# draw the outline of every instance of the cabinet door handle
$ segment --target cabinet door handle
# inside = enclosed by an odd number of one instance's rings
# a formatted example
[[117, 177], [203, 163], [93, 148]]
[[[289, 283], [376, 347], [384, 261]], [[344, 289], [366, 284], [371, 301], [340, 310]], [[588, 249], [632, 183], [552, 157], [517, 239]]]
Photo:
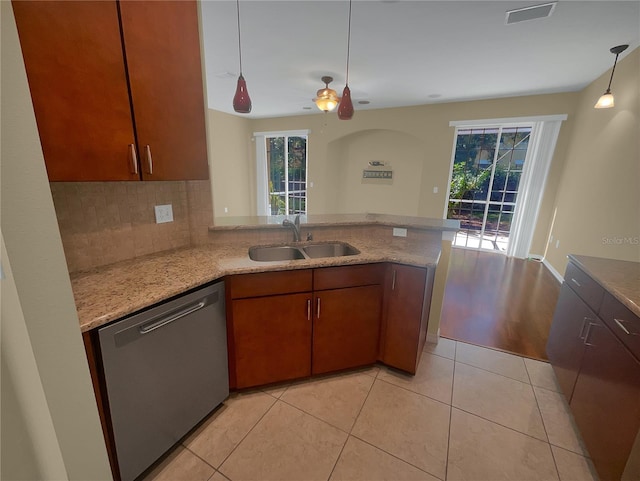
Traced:
[[392, 285], [391, 290], [395, 290], [396, 278], [396, 271], [394, 268], [392, 275]]
[[310, 321], [311, 319], [311, 299], [307, 299], [307, 320]]
[[138, 174], [138, 164], [135, 146], [134, 144], [130, 144], [129, 143], [131, 160], [133, 168], [133, 174]]
[[[614, 318], [614, 322], [628, 335], [631, 335], [631, 333], [623, 324], [624, 320], [620, 320], [616, 318]], [[634, 335], [636, 335], [635, 333]]]
[[320, 318], [321, 306], [321, 301], [319, 297], [317, 299], [317, 314], [316, 316], [318, 320]]
[[578, 287], [582, 287], [581, 285], [576, 279], [572, 278], [571, 277], [571, 281]]
[[585, 339], [584, 331], [587, 324], [587, 321], [592, 320], [587, 317], [584, 317], [582, 326], [580, 331], [579, 338], [583, 340]]
[[153, 163], [150, 146], [146, 145], [145, 149], [148, 163], [148, 174], [152, 175], [153, 173]]
[[595, 325], [594, 323], [589, 323], [588, 326], [584, 339], [584, 344], [588, 346], [594, 346], [594, 344], [590, 343], [589, 340], [589, 336], [591, 332], [591, 327]]

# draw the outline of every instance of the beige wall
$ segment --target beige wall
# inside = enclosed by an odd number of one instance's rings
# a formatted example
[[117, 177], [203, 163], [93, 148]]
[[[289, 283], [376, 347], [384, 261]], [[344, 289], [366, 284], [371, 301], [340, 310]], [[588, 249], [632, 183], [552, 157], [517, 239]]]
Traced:
[[[31, 455], [12, 452], [17, 447], [9, 443], [1, 443], [3, 461], [12, 455], [20, 456], [18, 463], [2, 465], [2, 479], [16, 479], [39, 472], [39, 479], [107, 480], [112, 479], [80, 331], [75, 305], [38, 135], [14, 19], [10, 2], [0, 2], [1, 16], [1, 84], [1, 188], [2, 198], [0, 223], [3, 240], [2, 262], [7, 270], [7, 278], [2, 280], [2, 356], [3, 370], [2, 385], [2, 441], [16, 437], [23, 446], [31, 445]], [[8, 399], [10, 415], [22, 418], [23, 423], [4, 423]], [[27, 462], [36, 462], [36, 467], [21, 466]], [[27, 434], [11, 430], [26, 428]], [[11, 392], [5, 397], [5, 387]]]
[[607, 71], [580, 93], [573, 130], [567, 150], [564, 168], [554, 204], [555, 220], [550, 233], [550, 240], [546, 254], [547, 259], [560, 274], [565, 272], [567, 254], [571, 253], [626, 260], [640, 261], [640, 49], [636, 49], [617, 64], [612, 88], [615, 98], [615, 108], [598, 110], [592, 107], [606, 88], [612, 70]]
[[[569, 118], [562, 125], [530, 253], [544, 254], [557, 186], [568, 143], [579, 93], [558, 94], [427, 105], [414, 107], [359, 111], [351, 121], [340, 121], [334, 113], [266, 119], [242, 120], [243, 136], [247, 132], [310, 129], [308, 180], [314, 184], [308, 188], [310, 213], [363, 212], [380, 211], [399, 214], [415, 214], [427, 217], [442, 218], [445, 207], [453, 143], [454, 128], [449, 126], [449, 121], [559, 114], [568, 114]], [[224, 159], [214, 148], [212, 154], [213, 177], [231, 179], [225, 190], [218, 191], [214, 180], [214, 197], [215, 213], [219, 216], [219, 206], [226, 204], [225, 193], [232, 185], [234, 198], [252, 198], [255, 189], [254, 144], [248, 154], [241, 149], [242, 137], [235, 136], [235, 152], [230, 155], [227, 149]], [[362, 184], [361, 173], [369, 159], [390, 162], [395, 177], [393, 185]], [[223, 125], [237, 117], [213, 112], [222, 133], [216, 133], [215, 122], [211, 123], [211, 136], [231, 137], [227, 132], [235, 128], [233, 124]], [[232, 215], [255, 215], [255, 199], [250, 204]], [[433, 193], [434, 186], [438, 188], [438, 193]]]
[[253, 166], [254, 153], [255, 149], [250, 122], [247, 118], [208, 110], [208, 123], [209, 135], [208, 140], [211, 171], [211, 180], [214, 199], [214, 217], [255, 215], [255, 170]]

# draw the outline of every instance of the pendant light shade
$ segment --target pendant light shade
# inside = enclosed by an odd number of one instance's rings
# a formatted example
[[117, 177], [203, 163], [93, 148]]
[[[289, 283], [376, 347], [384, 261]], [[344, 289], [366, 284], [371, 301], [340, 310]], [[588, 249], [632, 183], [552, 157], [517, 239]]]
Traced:
[[235, 112], [246, 114], [251, 112], [252, 106], [245, 80], [242, 73], [241, 39], [240, 26], [239, 0], [236, 0], [237, 6], [237, 15], [238, 37], [239, 62], [240, 72], [237, 83], [236, 91], [233, 100], [233, 107]]
[[354, 110], [351, 98], [351, 94], [348, 85], [346, 85], [343, 91], [343, 94], [340, 103], [338, 114], [339, 119], [344, 120], [350, 120], [353, 116]]
[[349, 0], [348, 29], [347, 57], [346, 68], [346, 78], [345, 87], [343, 91], [343, 94], [338, 112], [338, 118], [341, 120], [349, 120], [353, 117], [354, 111], [350, 90], [348, 86], [349, 74], [350, 45], [351, 25], [352, 0]]
[[597, 102], [593, 107], [597, 109], [610, 108], [614, 107], [614, 98], [611, 92], [611, 85], [617, 62], [618, 57], [620, 53], [627, 49], [629, 45], [619, 45], [610, 49], [611, 54], [612, 53], [616, 55], [609, 82], [607, 89], [603, 95], [599, 98]]
[[239, 113], [250, 113], [252, 105], [247, 88], [245, 80], [241, 72], [237, 82], [237, 88], [233, 100], [233, 106], [235, 111]]
[[333, 82], [333, 78], [329, 76], [323, 76], [321, 80], [325, 83], [325, 88], [317, 90], [317, 97], [313, 100], [319, 109], [325, 112], [333, 111], [336, 107], [340, 101], [340, 99], [337, 94], [335, 90], [329, 88], [329, 83]]

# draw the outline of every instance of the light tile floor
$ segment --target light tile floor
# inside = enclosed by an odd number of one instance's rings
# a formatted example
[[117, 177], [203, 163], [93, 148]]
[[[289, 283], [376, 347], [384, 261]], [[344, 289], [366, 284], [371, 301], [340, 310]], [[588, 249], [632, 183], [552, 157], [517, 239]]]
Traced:
[[144, 477], [144, 481], [243, 481], [248, 480], [271, 481], [353, 481], [454, 480], [481, 481], [518, 480], [598, 481], [549, 364], [442, 338], [437, 345], [427, 345], [416, 376], [409, 376], [385, 367], [376, 367], [248, 392], [232, 394], [228, 400]]

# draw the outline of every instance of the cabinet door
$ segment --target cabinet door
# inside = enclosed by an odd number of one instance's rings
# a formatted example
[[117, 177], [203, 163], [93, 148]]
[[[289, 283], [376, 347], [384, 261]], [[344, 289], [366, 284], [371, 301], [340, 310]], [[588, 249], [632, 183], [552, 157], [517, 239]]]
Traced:
[[571, 402], [571, 409], [591, 457], [602, 481], [620, 480], [637, 434], [640, 428], [640, 364], [604, 324], [599, 320], [591, 321], [585, 336], [586, 350]]
[[381, 316], [382, 288], [379, 284], [369, 286], [330, 290], [317, 292], [315, 298], [313, 329], [313, 350], [312, 373], [317, 374], [376, 363], [377, 359]]
[[208, 179], [208, 169], [205, 126], [205, 112], [197, 8], [195, 1], [148, 1], [128, 0], [120, 2], [124, 42], [138, 143], [140, 151], [143, 180], [154, 180]]
[[131, 152], [135, 143], [116, 1], [91, 2], [83, 1], [14, 1], [13, 6], [49, 181], [140, 180]]
[[230, 362], [231, 367], [235, 363], [236, 384], [238, 388], [243, 388], [303, 377], [310, 375], [312, 322], [311, 317], [311, 293], [296, 294], [232, 300], [232, 325], [235, 359]]
[[571, 400], [572, 395], [585, 350], [584, 338], [589, 322], [595, 322], [596, 316], [591, 310], [566, 283], [563, 283], [554, 314], [546, 349], [549, 360], [553, 367], [559, 384], [567, 399]]
[[423, 318], [423, 302], [425, 298], [425, 290], [427, 286], [427, 269], [393, 264], [390, 268], [387, 285], [387, 308], [386, 315], [383, 363], [411, 373], [415, 373], [420, 353], [420, 338], [426, 336], [426, 317]]

